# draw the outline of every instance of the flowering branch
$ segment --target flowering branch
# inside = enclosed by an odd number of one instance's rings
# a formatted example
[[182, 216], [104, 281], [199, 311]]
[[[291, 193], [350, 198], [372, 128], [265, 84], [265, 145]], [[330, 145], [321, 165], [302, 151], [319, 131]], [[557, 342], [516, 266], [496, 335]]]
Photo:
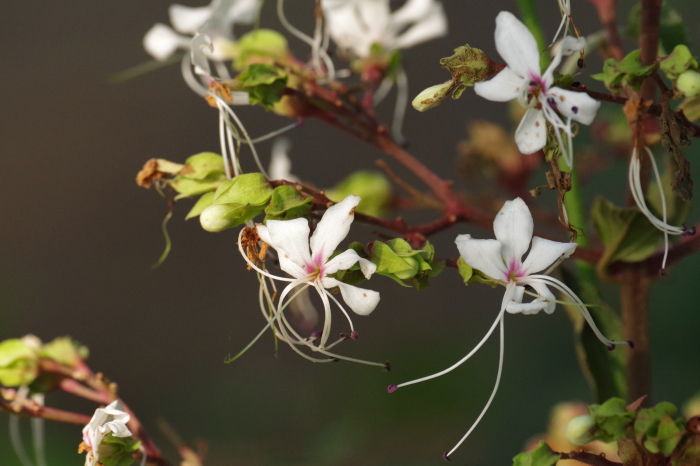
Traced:
[[91, 417], [86, 415], [43, 406], [32, 400], [18, 395], [16, 390], [4, 388], [0, 390], [0, 395], [4, 399], [0, 399], [0, 410], [5, 411], [11, 414], [35, 418], [42, 418], [50, 420], [75, 424], [84, 425], [90, 421]]
[[561, 453], [554, 453], [561, 456], [561, 460], [569, 459], [578, 461], [578, 462], [593, 466], [623, 466], [623, 463], [611, 461], [605, 458], [604, 454], [598, 455], [593, 453], [589, 453], [582, 451], [577, 452]]

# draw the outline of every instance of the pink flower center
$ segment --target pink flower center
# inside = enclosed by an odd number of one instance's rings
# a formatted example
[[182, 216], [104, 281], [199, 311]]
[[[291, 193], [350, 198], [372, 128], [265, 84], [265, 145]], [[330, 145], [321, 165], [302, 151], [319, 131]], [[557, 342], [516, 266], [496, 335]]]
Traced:
[[534, 103], [536, 107], [540, 105], [539, 102], [539, 98], [540, 94], [546, 95], [547, 90], [547, 86], [542, 77], [533, 73], [529, 73], [528, 76], [529, 81], [527, 91], [527, 103], [532, 104]]
[[323, 278], [325, 270], [323, 259], [320, 254], [319, 254], [312, 258], [312, 263], [305, 263], [305, 271], [309, 274], [315, 274], [320, 277]]
[[516, 258], [512, 258], [508, 266], [508, 270], [504, 274], [507, 281], [517, 281], [517, 278], [523, 277], [527, 275], [527, 271], [522, 269], [520, 261]]

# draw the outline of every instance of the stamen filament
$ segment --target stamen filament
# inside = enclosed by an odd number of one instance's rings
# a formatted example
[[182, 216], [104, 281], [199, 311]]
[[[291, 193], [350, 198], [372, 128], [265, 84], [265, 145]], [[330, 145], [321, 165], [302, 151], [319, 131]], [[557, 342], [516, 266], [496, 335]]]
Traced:
[[444, 457], [449, 457], [466, 439], [476, 427], [487, 411], [495, 396], [499, 386], [502, 373], [504, 354], [504, 319], [500, 319], [500, 341], [499, 362], [497, 376], [494, 388], [487, 402], [479, 416], [467, 432], [462, 438]]
[[503, 317], [505, 309], [502, 309], [499, 313], [496, 319], [489, 330], [479, 343], [464, 357], [458, 362], [446, 369], [432, 375], [406, 382], [396, 385], [396, 388], [399, 388], [436, 378], [450, 372], [458, 367], [465, 362], [479, 350], [492, 334], [496, 327]]
[[401, 144], [405, 143], [405, 138], [402, 133], [403, 122], [408, 102], [408, 81], [407, 76], [403, 67], [399, 67], [396, 73], [397, 95], [394, 112], [394, 118], [392, 124], [392, 134], [397, 143]]
[[327, 295], [329, 297], [333, 300], [338, 307], [339, 307], [346, 317], [348, 321], [350, 326], [351, 332], [355, 332], [354, 328], [353, 323], [349, 315], [344, 308], [339, 302], [328, 290], [324, 289], [324, 291]]
[[238, 248], [245, 261], [255, 270], [263, 275], [271, 278], [277, 280], [288, 282], [293, 282], [299, 279], [294, 278], [289, 278], [273, 275], [261, 269], [254, 264], [247, 256], [244, 252], [241, 241], [242, 235], [244, 229], [241, 229], [239, 233], [238, 242]]
[[194, 92], [202, 97], [206, 97], [208, 93], [208, 88], [203, 85], [198, 77], [196, 77], [192, 71], [192, 66], [190, 54], [188, 51], [183, 57], [181, 64], [181, 71], [185, 82]]

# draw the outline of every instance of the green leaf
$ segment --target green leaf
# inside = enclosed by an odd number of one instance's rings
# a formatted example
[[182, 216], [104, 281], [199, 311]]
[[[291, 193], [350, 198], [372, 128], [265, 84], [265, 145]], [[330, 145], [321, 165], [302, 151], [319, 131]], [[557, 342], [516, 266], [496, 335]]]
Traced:
[[677, 409], [673, 404], [666, 402], [662, 402], [651, 408], [641, 409], [637, 414], [634, 425], [635, 431], [638, 435], [645, 435], [651, 437], [656, 437], [658, 432], [659, 423], [664, 416], [675, 416], [677, 413]]
[[0, 384], [11, 387], [30, 384], [38, 376], [38, 359], [36, 351], [28, 346], [22, 339], [9, 339], [0, 343]]
[[410, 280], [413, 286], [419, 290], [429, 287], [429, 278], [439, 275], [445, 267], [445, 261], [434, 261], [434, 247], [427, 241], [422, 249], [413, 250], [409, 243], [400, 237], [384, 243], [376, 241], [372, 244], [370, 260], [377, 265], [377, 273], [391, 278], [403, 286], [407, 286], [402, 280]]
[[233, 204], [259, 206], [267, 203], [272, 196], [273, 190], [263, 175], [259, 173], [242, 174], [230, 180], [224, 181], [217, 189], [214, 196], [213, 204]]
[[202, 179], [193, 179], [178, 175], [169, 181], [170, 186], [179, 193], [174, 199], [177, 200], [187, 197], [197, 196], [207, 192], [216, 190], [219, 186], [226, 178], [226, 176], [222, 174], [213, 173]]
[[182, 178], [197, 180], [202, 180], [215, 174], [225, 176], [225, 169], [223, 157], [217, 154], [209, 152], [204, 152], [192, 156], [187, 159], [184, 166], [181, 170], [179, 174]]
[[661, 238], [661, 234], [637, 208], [619, 208], [603, 198], [599, 196], [594, 202], [591, 214], [596, 230], [604, 246], [604, 253], [597, 266], [599, 272], [604, 278], [607, 274], [606, 269], [609, 264], [618, 260], [629, 262], [638, 262], [644, 260], [655, 252]]
[[286, 38], [278, 32], [268, 29], [257, 29], [242, 36], [235, 44], [233, 50], [233, 54], [236, 58], [234, 62], [234, 68], [238, 70], [244, 70], [248, 65], [249, 58], [254, 57], [267, 57], [277, 61], [281, 61], [285, 59], [288, 53], [288, 44]]
[[208, 192], [201, 196], [186, 216], [185, 220], [192, 218], [197, 217], [201, 214], [203, 210], [212, 205], [214, 198], [215, 192]]
[[619, 398], [612, 398], [601, 405], [595, 404], [589, 406], [589, 411], [596, 425], [595, 436], [598, 440], [608, 443], [615, 441], [625, 436], [625, 429], [631, 423], [635, 413], [627, 410], [625, 401]]
[[116, 437], [110, 432], [102, 441], [98, 447], [99, 460], [102, 465], [107, 466], [130, 466], [134, 463], [133, 458], [133, 452], [137, 451], [141, 445], [141, 441], [137, 441], [130, 437]]
[[276, 103], [280, 100], [285, 90], [288, 77], [282, 69], [271, 65], [259, 63], [251, 64], [247, 70], [237, 76], [237, 84], [243, 88], [249, 95], [251, 104], [259, 104], [269, 110]]
[[689, 69], [698, 69], [698, 61], [694, 58], [686, 45], [677, 45], [669, 55], [661, 60], [659, 66], [662, 71], [664, 71], [669, 79], [676, 79], [680, 74]]
[[274, 189], [271, 197], [270, 204], [265, 210], [266, 215], [265, 220], [289, 220], [305, 216], [309, 213], [312, 207], [313, 199], [310, 197], [304, 198], [299, 191], [292, 186], [284, 185]]
[[544, 441], [540, 441], [536, 448], [532, 451], [520, 453], [515, 457], [513, 459], [513, 466], [553, 466], [561, 459], [561, 455], [554, 452], [551, 449]]
[[474, 269], [470, 266], [460, 257], [457, 261], [458, 271], [462, 277], [466, 286], [472, 283], [481, 283], [489, 285], [493, 288], [497, 287], [498, 283], [494, 282], [491, 278], [487, 276], [482, 272], [478, 270]]
[[406, 277], [409, 278], [417, 273], [418, 269], [417, 262], [409, 256], [406, 258], [412, 260], [409, 262], [399, 255], [401, 251], [402, 242], [410, 249], [410, 245], [400, 238], [399, 240], [392, 240], [399, 251], [396, 251], [389, 245], [379, 241], [375, 241], [371, 250], [371, 260], [377, 267], [376, 273], [384, 275], [390, 274], [394, 275], [398, 273], [404, 275], [412, 273], [414, 274]]
[[80, 362], [85, 360], [89, 356], [89, 352], [88, 348], [74, 341], [69, 337], [59, 337], [43, 345], [39, 352], [39, 356], [54, 360], [60, 364], [72, 367], [76, 367]]
[[612, 91], [616, 95], [622, 92], [625, 83], [638, 91], [643, 80], [653, 72], [655, 66], [651, 65], [646, 66], [642, 65], [640, 55], [641, 51], [638, 49], [630, 53], [619, 62], [613, 58], [606, 60], [603, 67], [603, 73], [591, 76], [592, 78], [603, 81], [606, 87]]
[[377, 217], [383, 216], [386, 212], [392, 196], [391, 184], [385, 176], [377, 171], [367, 170], [355, 171], [334, 187], [326, 191], [327, 197], [335, 202], [340, 202], [349, 195], [356, 195], [361, 197], [361, 201], [357, 207], [356, 212]]
[[680, 429], [674, 420], [669, 416], [667, 415], [661, 418], [658, 428], [658, 446], [661, 452], [668, 456], [672, 453], [680, 441], [683, 435], [684, 429]]
[[[690, 37], [680, 15], [668, 2], [664, 1], [662, 4], [660, 22], [660, 29], [659, 33], [661, 45], [665, 51], [673, 50], [679, 44], [690, 44]], [[630, 13], [628, 27], [625, 33], [627, 36], [637, 40], [640, 32], [641, 4], [636, 4], [632, 9]]]
[[453, 81], [461, 83], [459, 89], [453, 94], [453, 98], [459, 98], [465, 87], [472, 87], [475, 83], [483, 81], [487, 79], [494, 74], [498, 73], [502, 68], [491, 60], [481, 49], [472, 48], [467, 44], [454, 49], [454, 55], [440, 60], [440, 64], [452, 74]]

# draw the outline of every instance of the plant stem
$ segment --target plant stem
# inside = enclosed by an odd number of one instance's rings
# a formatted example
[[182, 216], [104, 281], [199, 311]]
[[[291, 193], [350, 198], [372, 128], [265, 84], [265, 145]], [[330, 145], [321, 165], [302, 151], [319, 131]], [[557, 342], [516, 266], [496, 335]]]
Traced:
[[606, 459], [604, 455], [597, 455], [593, 453], [589, 453], [582, 451], [577, 452], [559, 453], [562, 460], [568, 459], [575, 460], [584, 464], [595, 466], [623, 466], [623, 464], [618, 462], [614, 462]]
[[[632, 264], [622, 273], [621, 292], [622, 317], [624, 328], [624, 338], [634, 342], [634, 349], [628, 346], [626, 350], [626, 377], [628, 390], [627, 401], [631, 402], [645, 395], [651, 395], [651, 374], [650, 347], [648, 325], [648, 298], [651, 280], [642, 264]], [[651, 396], [649, 396], [643, 402], [643, 406], [649, 406], [651, 402]]]
[[617, 1], [613, 0], [589, 0], [595, 6], [600, 20], [606, 31], [608, 49], [613, 58], [617, 59], [619, 61], [624, 58], [624, 52], [621, 44], [621, 40], [616, 21], [615, 5]]

